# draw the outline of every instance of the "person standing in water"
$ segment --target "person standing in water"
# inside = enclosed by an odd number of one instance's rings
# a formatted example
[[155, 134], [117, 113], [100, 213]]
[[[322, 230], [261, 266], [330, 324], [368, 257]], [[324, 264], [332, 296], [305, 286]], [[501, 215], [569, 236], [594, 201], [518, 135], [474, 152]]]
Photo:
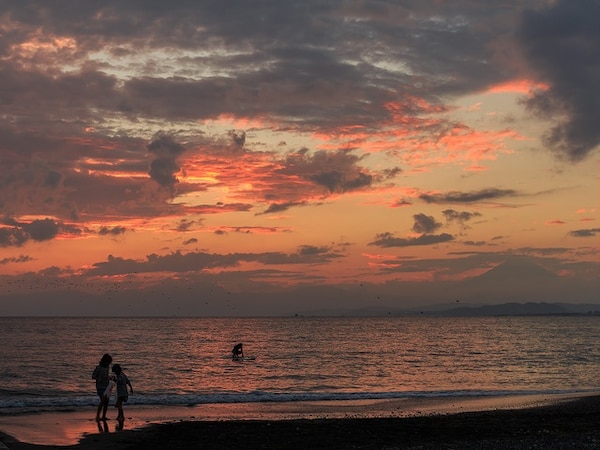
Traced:
[[133, 393], [133, 389], [130, 381], [124, 372], [119, 364], [113, 364], [112, 370], [116, 377], [117, 400], [115, 407], [118, 408], [118, 415], [117, 417], [118, 425], [117, 429], [123, 429], [124, 418], [123, 403], [127, 402], [129, 393], [128, 390], [128, 385], [131, 393]]
[[233, 347], [232, 351], [232, 355], [233, 359], [236, 359], [241, 357], [243, 358], [244, 357], [243, 350], [243, 344], [241, 343], [239, 343]]
[[[109, 367], [112, 362], [112, 356], [108, 353], [103, 355], [103, 356], [99, 363], [94, 370], [91, 377], [96, 381], [96, 390], [99, 397], [99, 401], [96, 418], [96, 421], [106, 420], [106, 416], [109, 398], [104, 394], [110, 382], [110, 378]], [[102, 413], [102, 417], [100, 417], [101, 411]]]

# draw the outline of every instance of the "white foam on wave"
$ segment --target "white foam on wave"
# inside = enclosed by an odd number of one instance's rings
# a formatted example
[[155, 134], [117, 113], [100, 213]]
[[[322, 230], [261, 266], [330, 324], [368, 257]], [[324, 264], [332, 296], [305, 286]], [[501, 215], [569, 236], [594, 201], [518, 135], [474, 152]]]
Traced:
[[[371, 392], [267, 392], [263, 391], [203, 394], [170, 394], [172, 393], [145, 395], [141, 393], [137, 393], [129, 397], [128, 405], [151, 406], [167, 406], [213, 404], [272, 402], [276, 403], [289, 402], [353, 401], [360, 400], [384, 400], [408, 398], [494, 397], [520, 395], [543, 395], [584, 393], [580, 390], [509, 391], [457, 390], [455, 391], [421, 391]], [[20, 395], [15, 397], [0, 398], [0, 414], [7, 414], [27, 412], [69, 410], [85, 407], [94, 407], [97, 403], [97, 398], [93, 396], [62, 396], [52, 397]], [[113, 396], [111, 403], [115, 402]]]

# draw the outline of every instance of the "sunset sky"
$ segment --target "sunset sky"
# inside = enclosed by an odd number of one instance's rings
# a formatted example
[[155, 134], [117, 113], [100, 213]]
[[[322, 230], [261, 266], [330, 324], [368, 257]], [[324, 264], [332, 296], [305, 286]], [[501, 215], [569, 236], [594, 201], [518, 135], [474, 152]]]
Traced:
[[599, 290], [600, 4], [597, 0], [405, 1], [313, 0], [291, 1], [56, 1], [0, 0], [0, 314], [262, 315], [333, 309], [423, 307], [448, 302], [484, 303], [508, 301], [593, 302]]

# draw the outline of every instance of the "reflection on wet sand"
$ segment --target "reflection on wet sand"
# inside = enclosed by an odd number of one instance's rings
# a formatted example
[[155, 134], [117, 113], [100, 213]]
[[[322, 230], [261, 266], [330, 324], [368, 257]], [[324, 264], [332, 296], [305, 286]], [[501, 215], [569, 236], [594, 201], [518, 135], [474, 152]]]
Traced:
[[[108, 422], [105, 418], [104, 420], [98, 420], [97, 422], [98, 432], [101, 433], [109, 433], [110, 431], [109, 427]], [[115, 427], [115, 432], [123, 430], [124, 428], [125, 419], [123, 418], [118, 418]]]
[[[157, 408], [145, 407], [131, 407], [128, 412], [126, 429], [139, 429], [154, 424], [187, 421], [267, 420], [278, 420], [308, 418], [407, 417], [434, 414], [450, 414], [469, 411], [484, 411], [498, 409], [517, 409], [556, 403], [579, 396], [572, 394], [562, 395], [530, 395], [501, 397], [437, 398], [419, 398], [382, 401], [369, 400], [342, 402], [312, 402], [231, 404], [186, 406]], [[124, 429], [125, 421], [121, 424], [114, 419], [96, 422], [87, 409], [76, 411], [0, 416], [0, 430], [24, 442], [52, 446], [75, 445], [82, 438], [91, 434], [108, 433], [111, 428], [116, 432]]]
[[109, 432], [108, 424], [106, 420], [99, 420], [97, 421], [98, 429], [99, 433], [108, 432]]

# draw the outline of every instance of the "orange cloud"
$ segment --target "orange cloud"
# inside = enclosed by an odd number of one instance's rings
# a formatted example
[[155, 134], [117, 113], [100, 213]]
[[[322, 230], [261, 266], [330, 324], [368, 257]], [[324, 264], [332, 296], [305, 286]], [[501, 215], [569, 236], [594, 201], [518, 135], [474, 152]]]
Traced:
[[495, 85], [490, 88], [485, 92], [490, 93], [512, 93], [529, 94], [534, 91], [541, 90], [545, 90], [549, 89], [549, 85], [541, 82], [536, 82], [532, 80], [522, 79], [513, 80]]
[[36, 36], [34, 36], [30, 39], [19, 44], [12, 46], [12, 50], [24, 56], [33, 56], [39, 52], [57, 52], [66, 49], [75, 50], [77, 46], [76, 40], [70, 37], [50, 36], [44, 36], [41, 31], [38, 31]]
[[247, 117], [232, 115], [234, 114], [220, 114], [215, 120], [203, 120], [202, 124], [206, 126], [217, 125], [224, 127], [247, 130], [252, 129], [263, 129], [273, 126], [272, 122], [260, 116]]
[[[498, 153], [512, 153], [511, 149], [507, 146], [507, 141], [524, 139], [517, 132], [507, 129], [498, 131], [492, 130], [475, 130], [461, 123], [452, 122], [438, 115], [448, 111], [445, 106], [432, 105], [424, 100], [414, 97], [408, 97], [403, 103], [389, 103], [384, 106], [389, 112], [391, 118], [376, 129], [368, 129], [362, 126], [351, 126], [324, 133], [314, 133], [312, 138], [324, 142], [318, 148], [329, 150], [344, 148], [357, 148], [367, 153], [387, 152], [394, 155], [407, 165], [414, 167], [429, 167], [451, 163], [458, 164], [468, 163], [467, 170], [488, 170], [477, 162], [488, 160], [495, 160]], [[434, 114], [438, 117], [427, 116]]]

